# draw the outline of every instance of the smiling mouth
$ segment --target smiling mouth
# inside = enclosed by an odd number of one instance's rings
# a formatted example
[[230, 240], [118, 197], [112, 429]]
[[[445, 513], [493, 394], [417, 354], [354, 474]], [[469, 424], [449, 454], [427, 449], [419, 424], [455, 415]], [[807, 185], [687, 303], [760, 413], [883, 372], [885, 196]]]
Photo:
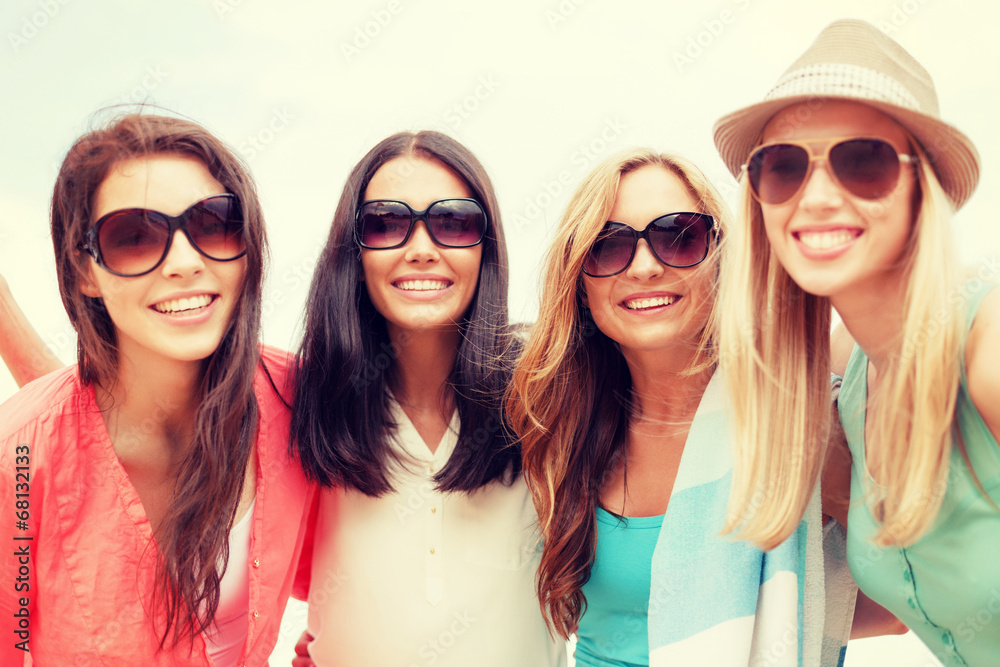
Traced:
[[213, 295], [206, 294], [198, 296], [174, 299], [161, 302], [150, 306], [153, 309], [158, 312], [168, 314], [191, 313], [196, 312], [208, 307], [219, 295]]
[[680, 297], [676, 295], [671, 296], [666, 296], [650, 298], [635, 299], [622, 302], [626, 309], [633, 310], [642, 310], [671, 305], [677, 301]]
[[436, 280], [407, 280], [393, 283], [393, 285], [399, 289], [406, 291], [436, 291], [448, 288], [452, 283], [448, 281]]
[[808, 247], [817, 250], [823, 250], [846, 244], [852, 241], [862, 234], [861, 229], [835, 229], [837, 230], [819, 231], [802, 231], [794, 233], [795, 238]]

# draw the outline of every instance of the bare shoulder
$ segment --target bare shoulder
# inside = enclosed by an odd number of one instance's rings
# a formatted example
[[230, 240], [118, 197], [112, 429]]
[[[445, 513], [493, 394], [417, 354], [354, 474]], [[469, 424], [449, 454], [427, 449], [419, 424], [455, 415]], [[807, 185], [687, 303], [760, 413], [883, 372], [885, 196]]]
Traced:
[[842, 378], [856, 342], [842, 322], [836, 325], [831, 335], [831, 371]]
[[996, 345], [1000, 337], [1000, 288], [994, 288], [983, 300], [977, 312], [970, 331], [966, 345], [965, 357], [969, 392], [976, 407], [995, 436], [1000, 440], [1000, 401], [995, 400], [1000, 394], [1000, 345]]

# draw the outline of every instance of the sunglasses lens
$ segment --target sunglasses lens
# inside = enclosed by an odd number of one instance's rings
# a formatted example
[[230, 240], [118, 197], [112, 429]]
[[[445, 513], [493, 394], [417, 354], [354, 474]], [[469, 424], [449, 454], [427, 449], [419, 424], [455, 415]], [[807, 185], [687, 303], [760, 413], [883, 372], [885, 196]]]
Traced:
[[798, 190], [808, 172], [810, 156], [804, 147], [788, 144], [777, 144], [759, 148], [751, 157], [747, 165], [747, 172], [751, 188], [759, 201], [768, 204], [781, 204], [791, 198]]
[[245, 251], [244, 222], [240, 205], [234, 197], [219, 197], [207, 198], [187, 211], [187, 228], [190, 238], [202, 253], [215, 260], [223, 261], [235, 259]]
[[636, 243], [635, 236], [631, 228], [616, 225], [615, 227], [605, 227], [598, 239], [593, 245], [585, 258], [583, 268], [584, 272], [593, 277], [607, 277], [618, 273], [625, 269], [631, 261]]
[[900, 170], [898, 154], [892, 145], [880, 140], [866, 139], [843, 141], [830, 149], [830, 164], [838, 180], [850, 192], [856, 196], [871, 200], [881, 199], [890, 193], [897, 184]]
[[121, 211], [112, 215], [101, 224], [98, 241], [103, 261], [110, 270], [122, 275], [138, 275], [152, 270], [162, 258], [167, 242], [169, 228], [167, 222], [154, 212], [136, 209]]
[[706, 258], [708, 250], [708, 238], [713, 219], [709, 216], [695, 213], [680, 213], [664, 216], [654, 221], [649, 227], [648, 234], [654, 254], [665, 264], [677, 268], [684, 268], [696, 265]]
[[482, 241], [486, 231], [486, 217], [484, 212], [477, 202], [462, 200], [443, 200], [433, 204], [427, 213], [427, 224], [436, 243], [442, 246], [459, 247], [467, 247], [476, 245]]
[[[171, 226], [168, 218], [158, 212], [142, 209], [129, 209], [113, 213], [99, 221], [98, 244], [102, 261], [109, 270], [122, 276], [138, 276], [155, 269], [164, 258], [169, 239]], [[221, 195], [207, 198], [195, 204], [181, 215], [182, 227], [187, 233], [189, 239], [201, 253], [213, 260], [225, 261], [237, 258], [245, 252], [244, 222], [240, 205], [235, 196]]]
[[402, 244], [406, 238], [410, 227], [411, 217], [409, 209], [400, 202], [384, 201], [365, 202], [358, 215], [357, 226], [357, 232], [360, 242], [364, 247], [373, 248], [389, 248]]

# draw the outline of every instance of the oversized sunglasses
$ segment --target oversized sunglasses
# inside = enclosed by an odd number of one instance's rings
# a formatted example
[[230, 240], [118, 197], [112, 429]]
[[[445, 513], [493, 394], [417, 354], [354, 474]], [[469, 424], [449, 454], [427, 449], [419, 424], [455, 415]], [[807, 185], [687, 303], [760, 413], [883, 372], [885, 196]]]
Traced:
[[623, 223], [608, 221], [584, 259], [583, 270], [589, 276], [599, 278], [612, 276], [622, 272], [632, 263], [639, 238], [645, 239], [654, 256], [663, 264], [676, 268], [685, 268], [697, 265], [707, 257], [712, 236], [718, 237], [718, 222], [709, 214], [692, 212], [675, 212], [658, 217], [652, 221], [641, 231]]
[[356, 213], [355, 236], [360, 246], [367, 249], [391, 249], [406, 245], [418, 220], [423, 220], [433, 242], [438, 246], [454, 248], [471, 247], [481, 243], [486, 233], [488, 223], [486, 214], [478, 201], [468, 198], [453, 198], [434, 201], [425, 210], [417, 211], [404, 202], [393, 200], [373, 200], [362, 203]]
[[244, 217], [238, 198], [231, 194], [219, 194], [200, 200], [176, 217], [148, 209], [136, 208], [116, 210], [101, 217], [87, 232], [80, 248], [89, 253], [97, 264], [109, 272], [122, 277], [136, 277], [152, 272], [163, 262], [169, 252], [176, 231], [181, 230], [195, 250], [207, 258], [218, 261], [231, 261], [243, 256], [246, 252]]
[[815, 154], [809, 144], [819, 145], [820, 141], [775, 143], [761, 146], [753, 152], [744, 168], [747, 172], [752, 194], [761, 203], [775, 205], [787, 202], [799, 193], [810, 176], [814, 161], [824, 160], [828, 163], [833, 179], [844, 189], [853, 195], [866, 200], [876, 200], [884, 198], [894, 190], [898, 182], [901, 162], [916, 163], [916, 156], [901, 154], [888, 142], [872, 138], [853, 138], [847, 139], [821, 140], [827, 144], [822, 154]]

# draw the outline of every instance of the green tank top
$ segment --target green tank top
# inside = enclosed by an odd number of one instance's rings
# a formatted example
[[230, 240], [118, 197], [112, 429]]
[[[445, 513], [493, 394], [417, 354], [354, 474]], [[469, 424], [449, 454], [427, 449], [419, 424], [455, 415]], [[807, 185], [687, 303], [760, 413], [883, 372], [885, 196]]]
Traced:
[[[941, 508], [930, 529], [912, 546], [880, 548], [871, 541], [879, 528], [864, 500], [870, 479], [866, 465], [864, 435], [866, 411], [868, 358], [856, 345], [849, 360], [839, 399], [839, 412], [853, 457], [851, 492], [852, 500], [848, 518], [847, 556], [850, 569], [861, 590], [900, 619], [923, 640], [945, 666], [1000, 666], [1000, 513], [982, 497], [958, 448], [953, 446], [949, 463], [948, 485]], [[1000, 447], [969, 397], [964, 360], [956, 406], [956, 421], [978, 479], [993, 501], [1000, 504]], [[968, 284], [968, 322], [970, 326], [982, 300], [995, 285], [983, 285], [973, 290]]]

